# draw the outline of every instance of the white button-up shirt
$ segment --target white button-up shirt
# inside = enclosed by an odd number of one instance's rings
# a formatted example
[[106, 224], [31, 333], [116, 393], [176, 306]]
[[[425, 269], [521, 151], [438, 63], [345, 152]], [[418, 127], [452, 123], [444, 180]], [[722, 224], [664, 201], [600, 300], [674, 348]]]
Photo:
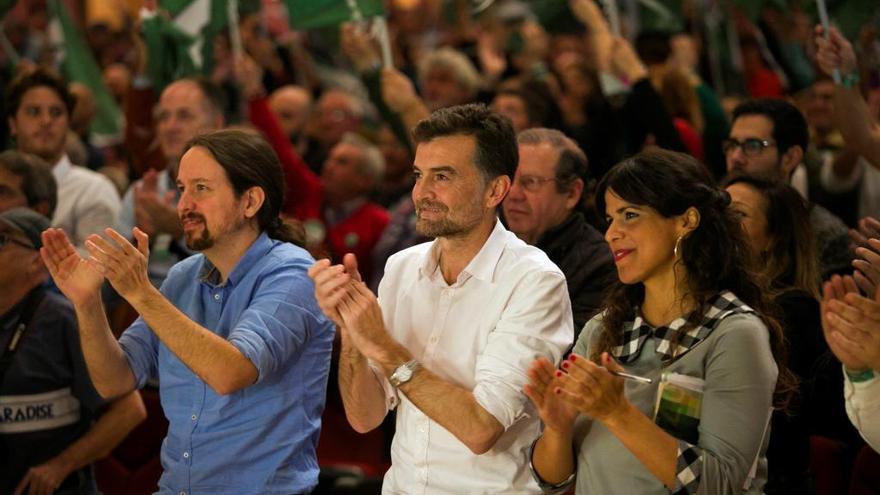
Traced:
[[392, 445], [392, 466], [384, 478], [383, 493], [411, 494], [436, 493], [541, 493], [528, 470], [528, 448], [540, 432], [540, 421], [529, 399], [522, 392], [532, 360], [543, 355], [557, 364], [574, 339], [572, 317], [564, 274], [538, 249], [523, 242], [497, 222], [489, 238], [452, 285], [446, 283], [440, 271], [436, 241], [409, 248], [389, 258], [378, 292], [386, 326], [393, 337], [409, 350], [422, 366], [446, 381], [472, 391], [477, 402], [506, 429], [490, 451], [477, 456], [448, 431], [420, 411], [402, 394], [398, 394], [380, 372], [375, 373], [385, 389], [388, 408], [397, 406], [396, 433]]
[[53, 174], [57, 184], [57, 205], [52, 220], [52, 226], [63, 229], [74, 245], [83, 253], [87, 253], [83, 246], [85, 239], [92, 234], [103, 234], [106, 227], [114, 227], [121, 208], [119, 193], [107, 177], [85, 168], [73, 165], [66, 154], [53, 166]]

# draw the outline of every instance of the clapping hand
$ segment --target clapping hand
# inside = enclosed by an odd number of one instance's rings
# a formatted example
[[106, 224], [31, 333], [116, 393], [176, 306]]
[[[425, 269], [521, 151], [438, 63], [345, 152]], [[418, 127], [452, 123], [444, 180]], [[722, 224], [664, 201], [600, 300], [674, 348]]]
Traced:
[[859, 295], [855, 280], [850, 276], [841, 277], [836, 275], [823, 285], [823, 295], [821, 311], [823, 329], [826, 340], [835, 356], [843, 363], [846, 368], [855, 371], [869, 369], [880, 370], [880, 303], [876, 298], [869, 298]]

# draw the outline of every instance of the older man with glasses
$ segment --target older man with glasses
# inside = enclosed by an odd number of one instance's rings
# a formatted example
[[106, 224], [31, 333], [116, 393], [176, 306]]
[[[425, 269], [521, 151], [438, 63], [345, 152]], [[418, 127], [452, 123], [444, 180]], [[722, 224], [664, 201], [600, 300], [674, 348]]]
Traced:
[[19, 207], [0, 213], [0, 357], [0, 493], [98, 493], [90, 463], [111, 451], [147, 415], [137, 391], [111, 401], [103, 401], [93, 387], [82, 355], [73, 308], [67, 300], [43, 287], [48, 275], [39, 254], [41, 232], [49, 227], [49, 219], [33, 210]]
[[[735, 108], [729, 137], [723, 143], [728, 173], [734, 175], [749, 175], [772, 181], [780, 181], [790, 184], [808, 199], [808, 190], [806, 167], [801, 163], [809, 142], [809, 135], [806, 120], [799, 110], [787, 101], [779, 99], [756, 99], [743, 102]], [[852, 254], [849, 248], [848, 229], [842, 221], [823, 207], [813, 204], [810, 211], [810, 221], [817, 244], [820, 269], [823, 279], [827, 279], [833, 274], [851, 271]]]
[[502, 205], [505, 219], [509, 229], [522, 240], [543, 250], [565, 275], [574, 318], [575, 337], [600, 306], [603, 290], [616, 272], [611, 253], [601, 233], [589, 224], [577, 209], [581, 201], [588, 164], [587, 157], [575, 142], [557, 130], [542, 128], [524, 130], [518, 136], [519, 160], [517, 171], [509, 192]]

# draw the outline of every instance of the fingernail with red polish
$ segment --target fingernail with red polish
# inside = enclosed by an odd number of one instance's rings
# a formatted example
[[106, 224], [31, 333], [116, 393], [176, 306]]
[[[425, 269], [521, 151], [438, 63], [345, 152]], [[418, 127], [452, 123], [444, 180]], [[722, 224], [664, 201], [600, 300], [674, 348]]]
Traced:
[[563, 368], [567, 369], [569, 366], [569, 362], [563, 362], [562, 365]]
[[554, 389], [555, 394], [559, 394], [561, 393], [561, 389], [557, 387], [557, 388]]
[[569, 356], [568, 359], [569, 360], [573, 362], [576, 361], [576, 356], [572, 354], [572, 355]]
[[557, 370], [555, 374], [556, 374], [556, 377], [560, 377], [562, 376], [562, 372], [558, 370]]

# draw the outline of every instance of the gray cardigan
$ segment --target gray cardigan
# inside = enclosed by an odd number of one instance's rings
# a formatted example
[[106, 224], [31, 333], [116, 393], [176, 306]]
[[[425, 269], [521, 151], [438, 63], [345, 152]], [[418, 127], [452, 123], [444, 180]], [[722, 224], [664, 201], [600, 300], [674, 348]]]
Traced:
[[[655, 379], [653, 384], [644, 384], [629, 380], [625, 383], [625, 393], [630, 403], [652, 418], [660, 374], [667, 371], [705, 379], [705, 385], [700, 418], [698, 447], [703, 451], [699, 493], [716, 495], [731, 494], [761, 494], [767, 477], [767, 464], [765, 456], [769, 435], [768, 423], [777, 375], [777, 367], [771, 353], [768, 331], [759, 318], [751, 314], [736, 314], [725, 317], [705, 339], [665, 368], [655, 350], [658, 341], [650, 336], [637, 359], [625, 367], [627, 371]], [[576, 494], [663, 494], [671, 492], [600, 423], [581, 415], [575, 425], [575, 445], [577, 453]], [[599, 335], [601, 314], [586, 324], [573, 350], [577, 354], [589, 357], [591, 345]], [[757, 471], [749, 476], [754, 464]]]

